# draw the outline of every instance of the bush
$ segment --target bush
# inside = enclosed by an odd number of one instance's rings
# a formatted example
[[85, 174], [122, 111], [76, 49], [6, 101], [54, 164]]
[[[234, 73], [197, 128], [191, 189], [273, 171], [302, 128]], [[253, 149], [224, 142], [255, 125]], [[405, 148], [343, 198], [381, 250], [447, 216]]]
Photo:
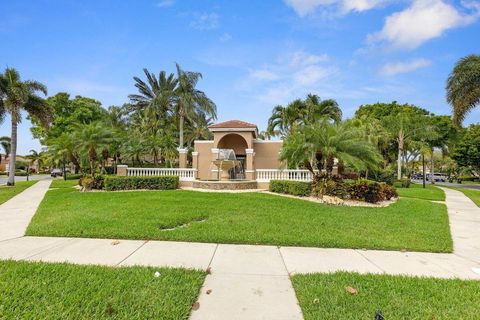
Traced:
[[350, 197], [347, 187], [343, 180], [338, 178], [334, 179], [328, 179], [323, 178], [316, 181], [313, 186], [312, 191], [315, 196], [327, 195], [337, 197], [342, 199], [346, 199]]
[[100, 190], [104, 188], [104, 181], [105, 179], [103, 175], [96, 174], [94, 175], [88, 175], [84, 176], [79, 179], [79, 185], [82, 187], [84, 191], [89, 191], [93, 189], [95, 189]]
[[381, 192], [383, 193], [384, 200], [390, 200], [393, 198], [399, 197], [398, 196], [398, 194], [395, 188], [392, 186], [386, 183], [380, 183], [381, 188]]
[[366, 202], [373, 203], [377, 203], [386, 199], [382, 192], [382, 188], [379, 183], [374, 183], [368, 184], [368, 186], [364, 199]]
[[410, 179], [408, 178], [403, 178], [400, 180], [396, 180], [393, 184], [394, 187], [397, 188], [409, 188], [411, 183]]
[[148, 189], [153, 190], [162, 190], [177, 189], [179, 184], [179, 180], [178, 176], [143, 177], [127, 176], [129, 177], [107, 176], [105, 179], [105, 188], [107, 191], [126, 190]]
[[81, 174], [73, 174], [67, 173], [66, 176], [66, 180], [76, 180], [80, 179], [85, 175]]
[[277, 193], [288, 194], [298, 196], [310, 196], [312, 189], [312, 184], [308, 182], [295, 181], [285, 180], [271, 180], [269, 186], [269, 191]]

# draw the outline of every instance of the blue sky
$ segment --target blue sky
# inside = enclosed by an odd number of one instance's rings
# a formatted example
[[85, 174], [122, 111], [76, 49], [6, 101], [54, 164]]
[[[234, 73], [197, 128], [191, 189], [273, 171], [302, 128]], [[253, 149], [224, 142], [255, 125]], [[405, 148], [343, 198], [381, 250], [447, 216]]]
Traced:
[[[204, 79], [198, 85], [217, 103], [219, 120], [239, 119], [254, 122], [263, 130], [274, 106], [313, 93], [338, 100], [346, 116], [351, 116], [360, 104], [396, 101], [412, 103], [439, 114], [450, 114], [450, 108], [445, 100], [445, 81], [455, 62], [462, 56], [480, 52], [480, 1], [416, 0], [264, 0], [260, 1], [166, 0], [112, 0], [80, 1], [56, 0], [14, 1], [0, 0], [0, 65], [3, 70], [6, 65], [19, 69], [24, 79], [39, 80], [48, 86], [50, 96], [60, 91], [97, 98], [106, 107], [127, 102], [127, 95], [135, 92], [132, 76], [141, 76], [143, 67], [155, 72], [162, 70], [173, 72], [177, 61], [184, 69], [203, 72]], [[28, 121], [24, 120], [20, 127], [19, 150], [21, 154], [41, 147], [30, 135]], [[468, 118], [466, 123], [478, 122], [480, 118], [478, 107]], [[0, 127], [0, 135], [9, 135], [10, 127], [8, 119]]]

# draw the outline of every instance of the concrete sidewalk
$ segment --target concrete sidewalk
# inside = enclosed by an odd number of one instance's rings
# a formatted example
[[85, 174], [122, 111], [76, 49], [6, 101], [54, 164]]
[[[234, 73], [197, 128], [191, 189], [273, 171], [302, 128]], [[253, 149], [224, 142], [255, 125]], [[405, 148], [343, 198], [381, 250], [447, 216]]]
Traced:
[[[479, 232], [480, 220], [480, 209], [460, 192], [445, 188], [455, 253], [449, 254], [369, 250], [335, 249], [198, 243], [159, 241], [38, 237], [21, 237], [31, 217], [48, 187], [48, 183], [41, 181], [0, 207], [0, 219], [4, 220], [0, 232], [7, 231], [10, 223], [12, 232], [10, 236], [1, 238], [5, 240], [0, 242], [0, 259], [7, 259], [121, 266], [139, 265], [177, 267], [209, 270], [199, 298], [200, 308], [192, 312], [191, 319], [303, 319], [289, 276], [296, 273], [348, 271], [352, 272], [436, 277], [443, 278], [480, 279], [480, 275], [473, 272], [471, 268], [480, 266]], [[21, 219], [11, 218], [19, 214]]]

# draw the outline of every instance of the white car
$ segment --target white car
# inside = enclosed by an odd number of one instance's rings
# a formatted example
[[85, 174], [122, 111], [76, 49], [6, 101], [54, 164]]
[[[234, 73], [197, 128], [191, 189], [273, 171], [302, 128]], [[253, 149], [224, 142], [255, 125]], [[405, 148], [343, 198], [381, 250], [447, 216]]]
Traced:
[[[433, 173], [433, 181], [438, 182], [446, 182], [448, 178], [447, 177], [447, 176], [441, 173]], [[426, 176], [426, 180], [429, 181], [431, 180], [432, 174], [427, 174]]]

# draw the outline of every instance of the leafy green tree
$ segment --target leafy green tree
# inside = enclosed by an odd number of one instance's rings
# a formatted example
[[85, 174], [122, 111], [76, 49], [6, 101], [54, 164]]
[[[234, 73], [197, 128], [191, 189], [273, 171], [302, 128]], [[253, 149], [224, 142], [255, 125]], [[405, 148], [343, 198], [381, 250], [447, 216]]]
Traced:
[[454, 149], [452, 153], [452, 158], [457, 162], [460, 167], [464, 167], [471, 168], [477, 175], [480, 171], [480, 124], [472, 124], [462, 132], [461, 136]]
[[456, 126], [460, 126], [468, 113], [474, 108], [480, 104], [480, 55], [474, 55], [472, 54], [459, 60], [455, 66], [447, 81], [447, 101], [452, 105], [453, 111], [453, 120]]
[[342, 160], [346, 165], [358, 170], [375, 169], [381, 160], [381, 157], [374, 145], [363, 138], [359, 129], [346, 122], [334, 123], [329, 122], [328, 119], [321, 119], [314, 123], [309, 124], [300, 130], [293, 130], [292, 133], [285, 138], [280, 157], [282, 161], [287, 161], [290, 167], [292, 165], [296, 166], [303, 165], [315, 176], [321, 175], [324, 168], [328, 177], [331, 177], [334, 163], [334, 159]]
[[302, 106], [301, 111], [302, 122], [306, 124], [315, 122], [322, 118], [326, 118], [338, 123], [342, 118], [342, 112], [337, 102], [333, 99], [321, 100], [319, 96], [310, 94], [308, 94]]
[[75, 169], [75, 173], [79, 172], [81, 165], [81, 161], [77, 142], [75, 136], [71, 133], [64, 132], [60, 135], [56, 137], [52, 137], [48, 138], [47, 143], [47, 148], [46, 153], [49, 157], [50, 162], [54, 165], [58, 167], [60, 165], [63, 167], [67, 165], [68, 163], [72, 163]]
[[184, 148], [184, 128], [185, 118], [192, 119], [197, 112], [201, 111], [213, 119], [216, 119], [216, 105], [204, 92], [196, 88], [199, 80], [202, 78], [202, 74], [198, 72], [183, 71], [180, 66], [176, 63], [178, 84], [175, 90], [176, 102], [176, 112], [179, 118], [179, 147]]
[[285, 137], [289, 135], [292, 129], [299, 120], [300, 118], [300, 113], [303, 107], [303, 103], [301, 99], [297, 99], [290, 103], [286, 106], [278, 105], [273, 108], [272, 114], [268, 121], [267, 131], [268, 135], [273, 136], [278, 136]]
[[101, 121], [105, 120], [107, 116], [107, 111], [103, 109], [99, 101], [87, 97], [77, 96], [73, 99], [71, 99], [68, 93], [62, 92], [46, 99], [46, 102], [53, 111], [51, 124], [49, 125], [48, 129], [41, 125], [36, 119], [32, 119], [32, 126], [31, 130], [34, 137], [39, 139], [44, 145], [49, 138], [54, 138], [59, 136], [63, 133], [72, 131], [77, 126], [81, 124], [88, 124], [92, 122]]
[[[36, 119], [45, 126], [49, 125], [51, 114], [51, 110], [44, 100], [37, 94], [40, 93], [47, 95], [47, 87], [38, 81], [22, 81], [19, 72], [12, 68], [6, 68], [3, 74], [0, 74], [0, 95], [2, 102], [2, 109], [11, 116], [11, 139], [10, 162], [10, 168], [15, 168], [17, 147], [17, 128], [18, 124], [21, 120], [21, 112], [26, 111], [32, 119]], [[8, 185], [15, 185], [15, 170], [9, 170]]]

